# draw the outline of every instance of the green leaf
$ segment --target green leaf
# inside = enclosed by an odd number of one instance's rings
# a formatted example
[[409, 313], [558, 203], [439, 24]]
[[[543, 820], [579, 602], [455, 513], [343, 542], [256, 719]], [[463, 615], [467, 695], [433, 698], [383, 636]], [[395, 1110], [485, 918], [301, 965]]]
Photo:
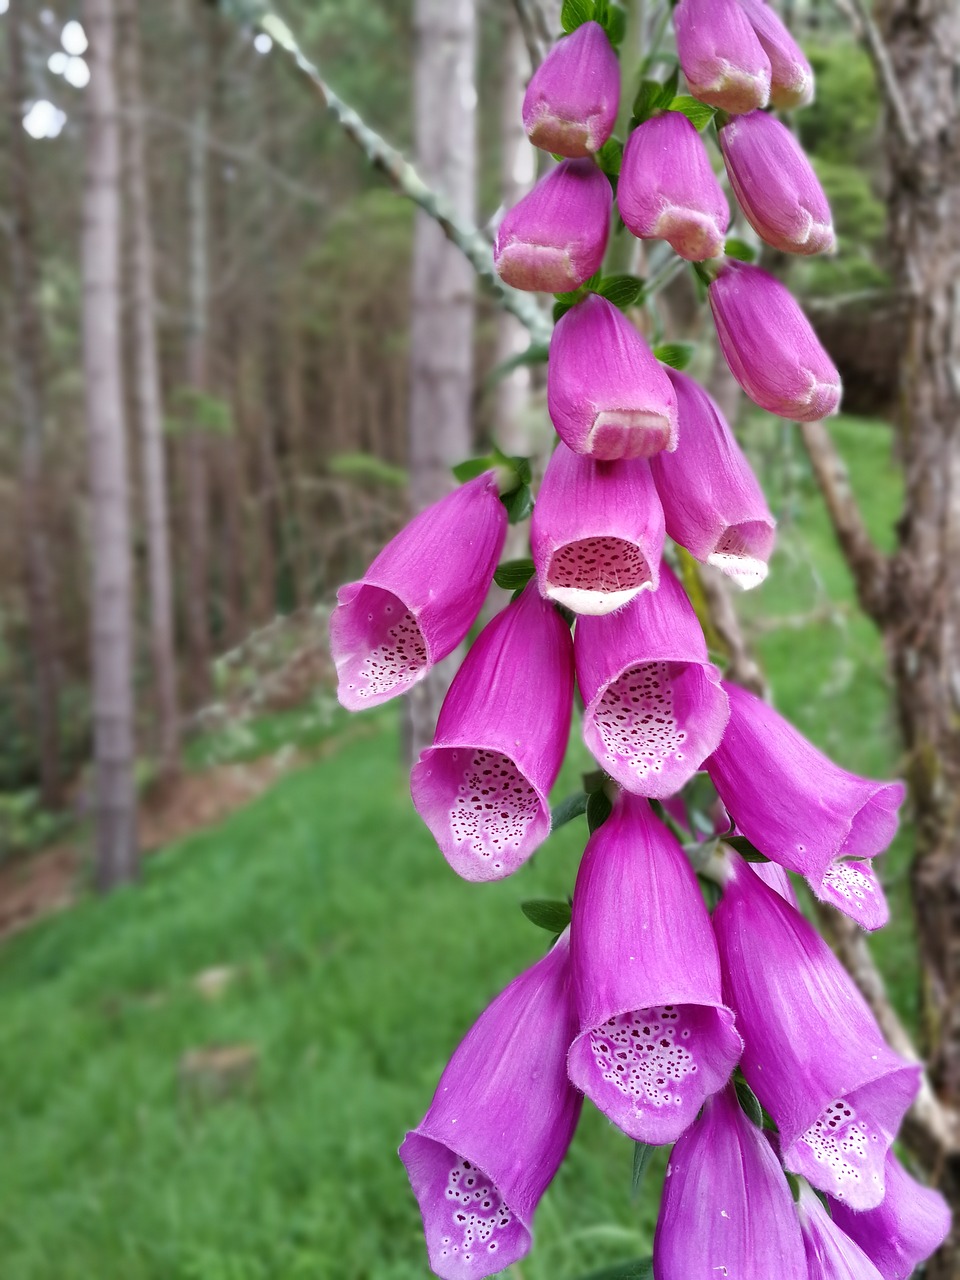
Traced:
[[724, 843], [732, 847], [748, 862], [766, 862], [770, 860], [762, 853], [744, 836], [729, 836], [724, 838]]
[[571, 921], [571, 908], [569, 903], [560, 900], [534, 899], [525, 901], [520, 904], [523, 914], [534, 924], [554, 934], [562, 933]]
[[644, 1174], [655, 1150], [654, 1146], [637, 1141], [634, 1144], [632, 1179], [632, 1192], [634, 1196], [638, 1193]]
[[551, 833], [570, 821], [586, 812], [588, 796], [584, 790], [568, 796], [551, 810]]
[[596, 160], [601, 170], [609, 177], [617, 177], [621, 171], [623, 152], [623, 144], [621, 140], [612, 136], [600, 149], [596, 154]]
[[592, 0], [564, 0], [561, 12], [561, 25], [564, 32], [569, 33], [575, 30], [585, 22], [592, 20], [594, 7]]
[[491, 465], [506, 467], [513, 471], [521, 484], [530, 484], [532, 477], [531, 463], [527, 457], [518, 455], [506, 455], [498, 448], [494, 446], [491, 456]]
[[666, 91], [663, 82], [648, 78], [644, 78], [641, 82], [634, 100], [632, 113], [635, 124], [642, 123], [649, 119], [657, 112], [666, 108], [673, 97], [673, 90]]
[[603, 790], [597, 790], [589, 795], [586, 807], [586, 812], [589, 831], [592, 835], [606, 820], [612, 811], [612, 804]]
[[501, 500], [507, 511], [509, 523], [516, 524], [527, 518], [532, 512], [534, 504], [532, 492], [529, 484], [524, 483], [510, 493], [501, 496]]
[[561, 319], [564, 314], [571, 309], [572, 303], [563, 302], [558, 300], [554, 303], [553, 312], [553, 320], [555, 324]]
[[635, 304], [642, 294], [644, 282], [636, 276], [625, 274], [606, 277], [601, 282], [597, 292], [621, 310], [625, 309]]
[[756, 1096], [739, 1071], [737, 1071], [734, 1078], [736, 1093], [742, 1109], [749, 1118], [758, 1128], [762, 1129], [764, 1124], [762, 1107]]
[[526, 585], [535, 572], [534, 560], [527, 558], [523, 558], [505, 562], [497, 567], [494, 576], [494, 580], [497, 586], [509, 590], [515, 590]]
[[490, 386], [503, 379], [519, 367], [530, 366], [547, 362], [549, 355], [549, 344], [543, 343], [531, 343], [526, 350], [515, 355], [495, 366], [487, 375], [485, 381], [485, 386]]
[[652, 1258], [639, 1258], [613, 1265], [591, 1273], [581, 1280], [654, 1280], [654, 1276]]
[[451, 468], [453, 475], [460, 483], [464, 483], [482, 474], [493, 466], [493, 459], [488, 455], [483, 457], [473, 458], [460, 463]]
[[626, 10], [617, 4], [609, 4], [606, 21], [602, 24], [612, 45], [616, 49], [621, 44], [626, 33], [627, 21]]
[[689, 95], [681, 95], [673, 98], [669, 105], [670, 110], [682, 113], [688, 118], [698, 131], [702, 131], [713, 119], [715, 112], [714, 108]]
[[682, 342], [657, 345], [653, 350], [655, 357], [661, 362], [674, 369], [681, 370], [688, 366], [696, 349], [695, 344]]
[[742, 240], [734, 237], [730, 237], [725, 241], [724, 251], [727, 256], [749, 263], [754, 262], [757, 256], [754, 248]]

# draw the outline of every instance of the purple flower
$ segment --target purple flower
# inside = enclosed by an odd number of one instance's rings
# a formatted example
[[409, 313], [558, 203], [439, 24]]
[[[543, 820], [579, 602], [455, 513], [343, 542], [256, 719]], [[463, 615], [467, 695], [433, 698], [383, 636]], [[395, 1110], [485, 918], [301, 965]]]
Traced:
[[837, 859], [828, 868], [819, 887], [814, 886], [814, 891], [820, 900], [831, 904], [852, 918], [865, 930], [874, 931], [884, 926], [889, 921], [889, 908], [877, 874], [869, 862], [858, 860]]
[[731, 1011], [723, 1005], [717, 952], [708, 914], [694, 872], [675, 838], [654, 816], [646, 800], [621, 792], [608, 819], [590, 838], [577, 875], [571, 931], [571, 963], [580, 1034], [569, 1049], [569, 1077], [624, 1133], [646, 1143], [672, 1143], [692, 1123], [705, 1098], [725, 1084], [743, 1049]]
[[470, 481], [418, 515], [378, 554], [361, 580], [341, 587], [330, 621], [331, 648], [338, 675], [338, 699], [350, 711], [378, 705], [415, 685], [435, 663], [449, 654], [462, 641], [483, 605], [506, 536], [507, 514], [499, 498], [495, 473], [490, 471]]
[[668, 533], [697, 559], [714, 565], [746, 590], [764, 581], [775, 538], [775, 523], [753, 471], [712, 398], [693, 380], [669, 368], [667, 373], [676, 391], [680, 426], [680, 444], [675, 454], [662, 453], [651, 459], [651, 469], [664, 510]]
[[804, 151], [790, 130], [774, 117], [761, 110], [732, 119], [719, 130], [720, 147], [733, 190], [748, 220], [764, 241], [784, 252], [809, 255], [834, 249], [835, 243], [832, 215], [826, 195]]
[[657, 588], [664, 535], [664, 516], [647, 461], [640, 459], [610, 463], [575, 454], [560, 440], [549, 461], [532, 516], [530, 538], [541, 594], [579, 613], [606, 614], [621, 607], [643, 589]]
[[881, 1274], [867, 1255], [852, 1239], [848, 1237], [830, 1217], [820, 1200], [807, 1185], [801, 1184], [797, 1209], [807, 1262], [809, 1280], [883, 1280]]
[[794, 908], [798, 908], [799, 904], [792, 884], [786, 871], [776, 862], [753, 862], [748, 864], [753, 872], [767, 885]]
[[884, 1280], [908, 1280], [920, 1262], [927, 1258], [942, 1244], [950, 1229], [951, 1215], [948, 1205], [941, 1194], [914, 1181], [890, 1150], [887, 1155], [885, 1169], [886, 1194], [879, 1207], [863, 1212], [855, 1212], [842, 1202], [831, 1201], [831, 1211], [835, 1225], [864, 1251]]
[[653, 1264], [657, 1280], [715, 1280], [719, 1277], [742, 1280], [808, 1280], [803, 1246], [789, 1186], [770, 1143], [741, 1109], [732, 1084], [708, 1099], [700, 1118], [677, 1143], [670, 1156], [654, 1243]]
[[709, 663], [705, 641], [696, 614], [669, 568], [663, 563], [658, 591], [642, 593], [618, 612], [605, 618], [579, 617], [575, 630], [576, 677], [584, 701], [583, 734], [586, 744], [601, 766], [628, 791], [657, 798], [669, 797], [689, 780], [720, 742], [728, 717], [728, 706], [716, 668]]
[[620, 95], [620, 72], [618, 59], [602, 27], [592, 21], [581, 24], [574, 32], [558, 41], [531, 78], [523, 101], [523, 125], [532, 143], [541, 149], [567, 157], [586, 157], [598, 151], [609, 138], [615, 125]]
[[744, 13], [735, 0], [680, 0], [673, 15], [679, 61], [692, 94], [704, 102], [731, 113], [743, 113], [765, 106], [769, 99], [771, 80], [770, 62]]
[[639, 125], [628, 138], [617, 188], [617, 207], [627, 228], [640, 239], [665, 239], [681, 257], [697, 262], [721, 254], [730, 217], [728, 203], [715, 176], [703, 142], [694, 125], [680, 112], [666, 112]]
[[728, 259], [708, 291], [721, 350], [735, 378], [753, 401], [774, 414], [801, 421], [814, 421], [835, 413], [842, 392], [839, 373], [812, 330], [810, 323], [785, 286], [759, 267]]
[[886, 1044], [865, 1001], [832, 951], [802, 916], [756, 876], [738, 856], [731, 854], [728, 878], [713, 918], [723, 974], [725, 999], [733, 1007], [745, 1046], [741, 1066], [744, 1076], [779, 1128], [784, 1165], [856, 1210], [874, 1208], [884, 1196], [884, 1158], [896, 1131], [919, 1086], [920, 1067], [902, 1060]]
[[559, 771], [569, 736], [573, 691], [573, 648], [568, 628], [553, 606], [541, 599], [532, 581], [520, 596], [487, 625], [476, 640], [452, 682], [439, 715], [433, 746], [423, 752], [411, 775], [412, 800], [451, 866], [467, 880], [497, 880], [512, 873], [550, 833], [550, 815], [547, 794]]
[[547, 389], [549, 414], [561, 439], [576, 453], [589, 455], [601, 461], [649, 457], [663, 449], [676, 449], [677, 433], [676, 398], [671, 383], [639, 332], [611, 302], [593, 293], [564, 314], [555, 327], [551, 340]]
[[897, 831], [898, 810], [906, 792], [901, 782], [881, 783], [848, 772], [827, 758], [769, 705], [735, 684], [725, 684], [731, 715], [722, 741], [705, 765], [735, 825], [764, 855], [807, 878], [817, 897], [834, 904], [867, 927], [882, 900], [878, 885], [867, 875], [861, 862], [842, 862], [837, 860], [870, 858], [885, 849]]
[[583, 1101], [566, 1077], [566, 1054], [576, 1028], [569, 988], [569, 940], [564, 934], [546, 956], [518, 977], [491, 1003], [460, 1044], [441, 1077], [432, 1102], [419, 1127], [407, 1135], [399, 1151], [422, 1213], [430, 1267], [442, 1280], [476, 1280], [500, 1271], [527, 1254], [532, 1244], [531, 1225], [536, 1207], [567, 1151]]
[[771, 64], [771, 80], [770, 99], [772, 104], [781, 110], [808, 105], [814, 99], [814, 76], [808, 61], [774, 10], [763, 0], [740, 0], [740, 4]]
[[506, 283], [521, 290], [557, 293], [575, 290], [600, 269], [608, 239], [612, 196], [609, 181], [592, 160], [565, 160], [548, 174], [515, 206], [505, 214], [499, 226], [494, 247], [494, 259], [497, 272]]

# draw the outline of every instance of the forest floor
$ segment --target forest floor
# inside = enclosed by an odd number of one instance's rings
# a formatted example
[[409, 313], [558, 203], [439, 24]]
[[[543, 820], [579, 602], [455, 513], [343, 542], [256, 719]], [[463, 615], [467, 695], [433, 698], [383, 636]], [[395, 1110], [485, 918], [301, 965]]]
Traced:
[[[545, 936], [521, 916], [521, 901], [570, 893], [585, 834], [582, 819], [564, 826], [513, 878], [490, 885], [464, 885], [447, 867], [410, 804], [394, 705], [354, 718], [330, 707], [327, 694], [313, 705], [209, 732], [190, 746], [183, 814], [174, 805], [156, 816], [153, 835], [164, 847], [146, 861], [142, 884], [99, 900], [79, 885], [73, 906], [41, 920], [0, 945], [0, 1118], [5, 1138], [0, 1174], [0, 1256], [5, 1280], [319, 1280], [420, 1280], [427, 1274], [419, 1218], [395, 1151], [405, 1129], [418, 1122], [452, 1047], [490, 997], [542, 951]], [[743, 602], [781, 709], [843, 765], [877, 777], [898, 771], [881, 647], [874, 631], [853, 607], [850, 585], [789, 426], [752, 441], [783, 532], [770, 580]], [[588, 1106], [571, 1152], [537, 1215], [537, 1248], [511, 1280], [574, 1280], [589, 1270], [649, 1252], [663, 1155], [652, 1162], [639, 1198], [631, 1194], [632, 1144]], [[889, 540], [898, 495], [884, 427], [843, 419], [836, 427], [876, 537]], [[902, 1015], [912, 1018], [915, 974], [906, 887], [907, 830], [882, 863], [895, 918], [871, 943]], [[576, 787], [587, 758], [575, 734], [554, 799]], [[207, 823], [186, 835], [174, 824]]]

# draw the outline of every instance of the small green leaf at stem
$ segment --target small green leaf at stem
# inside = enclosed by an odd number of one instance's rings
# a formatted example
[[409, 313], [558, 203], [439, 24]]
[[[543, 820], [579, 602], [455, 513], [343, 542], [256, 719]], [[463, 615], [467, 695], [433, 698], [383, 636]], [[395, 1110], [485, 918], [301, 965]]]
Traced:
[[590, 834], [594, 833], [607, 819], [612, 811], [612, 804], [603, 790], [591, 792], [587, 801], [586, 812]]
[[634, 1145], [632, 1176], [632, 1193], [634, 1197], [638, 1194], [644, 1175], [655, 1149], [652, 1145], [636, 1141]]
[[749, 263], [754, 262], [757, 256], [755, 249], [744, 241], [735, 237], [730, 237], [725, 241], [724, 250], [726, 256]]
[[561, 934], [571, 922], [571, 908], [569, 903], [560, 900], [534, 899], [525, 901], [520, 904], [523, 914], [535, 925], [554, 934]]
[[759, 1101], [739, 1070], [735, 1073], [734, 1082], [737, 1096], [742, 1109], [751, 1121], [761, 1130], [764, 1126], [763, 1110]]
[[490, 456], [485, 456], [466, 460], [456, 465], [451, 469], [454, 476], [460, 483], [464, 483], [482, 474], [494, 465], [493, 461]]
[[596, 291], [615, 306], [622, 310], [634, 305], [641, 296], [644, 282], [636, 276], [626, 274], [609, 276], [603, 279]]
[[618, 177], [621, 171], [623, 152], [623, 144], [617, 137], [611, 137], [600, 149], [596, 154], [596, 160], [601, 170], [609, 177]]
[[571, 309], [572, 303], [557, 300], [554, 304], [553, 309], [553, 320], [555, 324], [561, 319], [564, 314]]
[[561, 12], [561, 25], [564, 32], [570, 33], [586, 22], [592, 20], [594, 11], [592, 0], [564, 0]]
[[602, 24], [612, 45], [616, 50], [621, 43], [626, 33], [627, 23], [627, 17], [626, 10], [617, 4], [609, 4], [606, 21]]
[[502, 495], [501, 500], [507, 511], [509, 524], [517, 524], [529, 517], [533, 510], [534, 502], [531, 488], [529, 484], [524, 483], [509, 493]]
[[724, 842], [738, 852], [746, 861], [759, 863], [771, 861], [744, 836], [727, 836], [723, 838]]
[[535, 572], [534, 562], [528, 558], [522, 558], [504, 562], [498, 566], [494, 575], [494, 580], [497, 586], [507, 590], [515, 590], [525, 586]]
[[662, 344], [654, 347], [653, 352], [658, 360], [672, 368], [682, 370], [688, 366], [696, 349], [695, 344], [683, 342]]
[[568, 796], [551, 810], [551, 833], [570, 821], [586, 812], [588, 800], [588, 795], [584, 790]]
[[691, 122], [698, 131], [702, 131], [711, 121], [716, 113], [714, 108], [689, 95], [681, 95], [673, 98], [669, 105], [669, 109], [684, 114]]

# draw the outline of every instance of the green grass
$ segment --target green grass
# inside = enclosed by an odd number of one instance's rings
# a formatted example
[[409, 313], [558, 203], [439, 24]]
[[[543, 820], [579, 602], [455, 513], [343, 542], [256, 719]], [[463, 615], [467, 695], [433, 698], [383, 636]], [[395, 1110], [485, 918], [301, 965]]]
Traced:
[[[144, 885], [54, 916], [0, 948], [0, 1107], [5, 1141], [0, 1170], [0, 1274], [4, 1280], [417, 1280], [428, 1276], [417, 1210], [395, 1152], [406, 1128], [418, 1123], [454, 1044], [494, 993], [542, 952], [547, 937], [522, 917], [524, 898], [564, 896], [572, 886], [584, 835], [582, 818], [559, 831], [518, 874], [501, 884], [467, 885], [451, 873], [410, 805], [393, 708], [350, 722], [321, 703], [251, 723], [239, 736], [202, 738], [193, 749], [193, 765], [277, 749], [291, 738], [307, 749], [333, 737], [340, 749], [294, 772], [229, 820], [148, 860]], [[751, 625], [774, 617], [757, 639], [783, 710], [845, 766], [884, 777], [897, 768], [879, 640], [852, 608], [849, 581], [790, 429], [750, 426], [784, 529], [770, 581], [743, 602]], [[570, 1154], [540, 1210], [534, 1254], [511, 1272], [513, 1280], [574, 1280], [593, 1268], [648, 1252], [664, 1157], [658, 1157], [637, 1203], [630, 1195], [632, 1144], [588, 1106]], [[843, 419], [836, 428], [879, 537], [898, 501], [884, 428]], [[221, 1100], [199, 1098], [180, 1081], [182, 1055], [216, 1045], [250, 1045], [260, 1061], [254, 1081]], [[909, 919], [901, 903], [906, 840], [888, 857], [887, 876], [900, 915], [874, 944], [901, 1007], [909, 1013], [913, 982]], [[194, 979], [221, 965], [234, 973], [218, 1000], [203, 997]], [[556, 794], [575, 787], [584, 754], [573, 751]]]

